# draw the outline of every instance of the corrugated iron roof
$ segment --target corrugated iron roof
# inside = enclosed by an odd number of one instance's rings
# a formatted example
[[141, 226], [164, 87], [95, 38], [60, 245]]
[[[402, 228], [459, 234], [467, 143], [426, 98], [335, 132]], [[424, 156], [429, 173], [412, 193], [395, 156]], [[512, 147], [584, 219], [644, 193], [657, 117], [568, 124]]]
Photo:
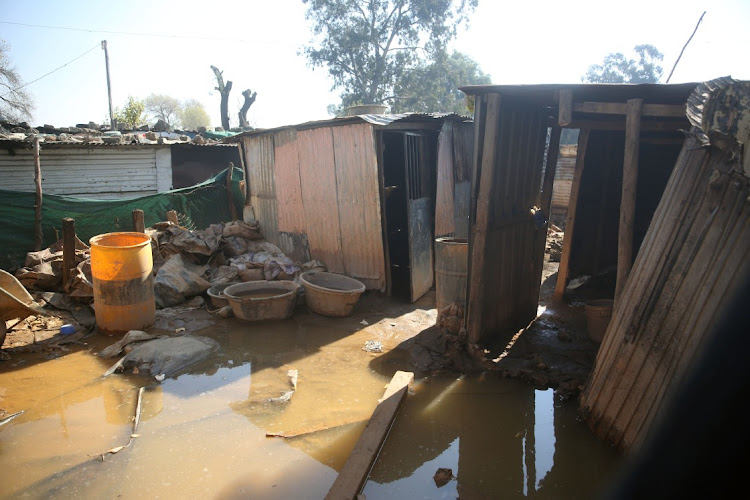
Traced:
[[404, 113], [400, 114], [386, 114], [380, 115], [368, 114], [340, 117], [322, 120], [312, 121], [296, 124], [264, 129], [257, 129], [240, 133], [231, 137], [224, 139], [224, 142], [229, 143], [236, 142], [243, 137], [247, 137], [276, 132], [286, 129], [292, 129], [301, 130], [322, 127], [343, 125], [356, 123], [364, 121], [377, 126], [385, 127], [396, 122], [411, 122], [420, 123], [429, 122], [435, 120], [441, 120], [452, 119], [466, 121], [471, 121], [472, 117], [460, 115], [455, 113]]
[[653, 103], [676, 104], [684, 104], [691, 93], [699, 83], [663, 84], [621, 84], [599, 83], [585, 83], [583, 84], [537, 84], [515, 85], [472, 85], [459, 87], [460, 90], [469, 95], [480, 95], [490, 93], [498, 93], [512, 97], [529, 99], [544, 105], [557, 105], [558, 90], [568, 89], [573, 92], [574, 99], [579, 100], [614, 102], [624, 102], [629, 99], [642, 98]]

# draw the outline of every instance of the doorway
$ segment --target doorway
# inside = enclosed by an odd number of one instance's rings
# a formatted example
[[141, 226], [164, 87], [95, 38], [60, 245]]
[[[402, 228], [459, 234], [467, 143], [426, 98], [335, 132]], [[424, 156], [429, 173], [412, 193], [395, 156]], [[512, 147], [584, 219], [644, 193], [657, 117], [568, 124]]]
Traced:
[[433, 250], [436, 155], [436, 137], [428, 132], [414, 131], [382, 132], [385, 221], [389, 263], [390, 295], [414, 302], [432, 288], [434, 280]]

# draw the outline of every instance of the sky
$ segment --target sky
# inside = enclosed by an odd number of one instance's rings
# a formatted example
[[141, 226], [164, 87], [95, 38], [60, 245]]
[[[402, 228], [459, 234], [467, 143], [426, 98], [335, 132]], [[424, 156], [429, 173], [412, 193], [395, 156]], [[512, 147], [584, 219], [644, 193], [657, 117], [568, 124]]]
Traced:
[[[268, 128], [330, 118], [326, 106], [340, 102], [324, 67], [312, 69], [301, 52], [312, 36], [302, 0], [191, 1], [172, 2], [135, 0], [106, 2], [83, 0], [73, 2], [0, 0], [0, 37], [10, 45], [9, 57], [36, 105], [30, 125], [72, 126], [79, 123], [108, 121], [109, 111], [105, 58], [100, 42], [107, 40], [113, 106], [124, 107], [129, 95], [143, 100], [151, 94], [167, 94], [182, 101], [195, 98], [203, 103], [214, 126], [220, 125], [218, 92], [211, 65], [217, 66], [234, 85], [229, 100], [231, 126], [235, 126], [244, 88], [258, 93], [247, 119], [255, 128]], [[631, 0], [619, 3], [607, 0], [525, 1], [482, 0], [451, 46], [473, 58], [496, 84], [579, 83], [590, 64], [600, 63], [608, 53], [621, 52], [631, 56], [635, 44], [654, 44], [663, 54], [664, 82], [704, 10], [706, 15], [677, 65], [670, 83], [698, 82], [724, 76], [750, 80], [750, 65], [745, 54], [750, 44], [750, 0], [715, 0], [711, 2], [688, 0]]]

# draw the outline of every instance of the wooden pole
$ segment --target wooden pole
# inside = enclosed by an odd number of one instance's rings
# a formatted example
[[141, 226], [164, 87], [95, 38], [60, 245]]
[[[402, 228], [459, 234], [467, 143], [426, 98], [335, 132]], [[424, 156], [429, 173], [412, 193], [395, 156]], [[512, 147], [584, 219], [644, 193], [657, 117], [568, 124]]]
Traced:
[[380, 450], [395, 417], [396, 412], [414, 378], [414, 374], [410, 372], [397, 371], [394, 375], [378, 405], [373, 412], [370, 420], [325, 498], [327, 500], [353, 500], [360, 492], [372, 466]]
[[627, 101], [628, 109], [626, 116], [625, 145], [623, 171], [622, 194], [620, 208], [618, 243], [617, 277], [615, 295], [615, 302], [620, 295], [631, 269], [633, 261], [633, 233], [636, 203], [636, 190], [638, 175], [639, 142], [642, 99], [632, 99]]
[[75, 220], [71, 218], [62, 218], [63, 250], [63, 287], [66, 292], [68, 288], [68, 282], [70, 278], [72, 270], [76, 267], [75, 261], [76, 253], [76, 243]]
[[145, 233], [145, 229], [144, 214], [143, 210], [138, 209], [134, 209], [132, 212], [134, 231], [138, 232]]
[[233, 172], [234, 166], [233, 162], [229, 162], [227, 174], [227, 180], [226, 185], [229, 207], [231, 217], [233, 221], [239, 219], [237, 212], [233, 199], [232, 183], [233, 177]]
[[101, 42], [101, 44], [105, 54], [105, 62], [107, 82], [107, 86], [109, 107], [109, 113], [111, 129], [113, 130], [117, 130], [117, 124], [114, 118], [111, 93], [110, 73], [109, 68], [109, 62], [107, 45], [107, 41], [105, 40]]
[[33, 141], [34, 160], [35, 170], [35, 190], [36, 194], [35, 199], [35, 237], [34, 250], [37, 251], [41, 250], [43, 241], [42, 226], [42, 192], [41, 175], [39, 138], [35, 137]]
[[586, 129], [580, 130], [574, 174], [566, 218], [561, 259], [559, 264], [558, 273], [554, 294], [554, 300], [561, 301], [564, 297], [569, 269], [570, 254], [573, 240], [574, 227], [581, 180], [584, 171], [585, 157], [590, 130]]

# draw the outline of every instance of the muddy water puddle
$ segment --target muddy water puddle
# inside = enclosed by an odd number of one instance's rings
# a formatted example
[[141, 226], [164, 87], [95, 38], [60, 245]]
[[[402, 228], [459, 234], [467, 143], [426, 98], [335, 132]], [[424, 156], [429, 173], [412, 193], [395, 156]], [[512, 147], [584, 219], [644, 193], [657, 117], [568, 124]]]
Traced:
[[[393, 372], [408, 367], [379, 364], [379, 354], [362, 350], [365, 340], [382, 342], [385, 353], [417, 330], [434, 312], [417, 311], [410, 316], [387, 318], [383, 315], [330, 319], [302, 312], [285, 321], [250, 323], [233, 319], [216, 321], [214, 326], [197, 332], [215, 338], [222, 347], [220, 354], [156, 385], [147, 377], [117, 374], [104, 379], [100, 376], [113, 362], [94, 355], [113, 339], [95, 336], [85, 340], [90, 345], [50, 361], [41, 355], [17, 355], [0, 366], [0, 407], [8, 413], [26, 412], [0, 428], [0, 498], [82, 497], [87, 498], [323, 498], [349, 455]], [[523, 497], [543, 490], [551, 497], [586, 498], [613, 467], [617, 458], [575, 419], [575, 409], [555, 402], [552, 391], [536, 391], [525, 385], [486, 376], [482, 378], [434, 378], [419, 380], [404, 404], [365, 489], [367, 498], [420, 498]], [[150, 386], [143, 393], [139, 426], [131, 444], [113, 455], [106, 452], [129, 443], [139, 387]], [[451, 468], [456, 478], [438, 489], [432, 477], [439, 466]], [[267, 437], [267, 433], [296, 437]]]

